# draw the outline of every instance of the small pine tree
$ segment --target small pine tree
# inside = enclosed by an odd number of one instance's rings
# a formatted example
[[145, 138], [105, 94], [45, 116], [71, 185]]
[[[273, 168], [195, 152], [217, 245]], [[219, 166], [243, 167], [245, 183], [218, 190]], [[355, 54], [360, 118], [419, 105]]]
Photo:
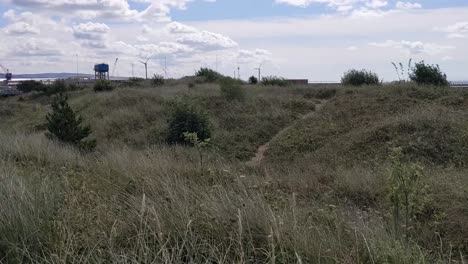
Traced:
[[184, 133], [197, 133], [197, 137], [202, 141], [207, 139], [211, 137], [211, 124], [209, 120], [208, 115], [203, 111], [197, 107], [190, 103], [186, 102], [176, 102], [172, 107], [172, 112], [168, 120], [169, 125], [167, 137], [167, 142], [170, 144], [186, 144], [187, 142]]
[[82, 141], [91, 134], [91, 130], [89, 126], [82, 126], [83, 121], [81, 117], [76, 115], [68, 103], [68, 98], [64, 93], [60, 93], [54, 97], [52, 104], [52, 112], [46, 115], [48, 133], [46, 134], [48, 138], [58, 140], [62, 142], [76, 146], [81, 149], [90, 150], [94, 149], [96, 145], [96, 141], [94, 140]]

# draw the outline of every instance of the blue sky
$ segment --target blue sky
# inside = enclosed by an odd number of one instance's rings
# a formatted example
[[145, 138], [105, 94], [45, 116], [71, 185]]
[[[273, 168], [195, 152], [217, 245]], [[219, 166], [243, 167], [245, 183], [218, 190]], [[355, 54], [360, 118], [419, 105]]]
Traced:
[[[334, 13], [334, 10], [322, 4], [318, 3], [313, 4], [306, 7], [302, 7], [279, 4], [271, 0], [218, 0], [214, 3], [206, 2], [195, 2], [189, 3], [187, 10], [174, 10], [172, 15], [175, 20], [182, 21], [220, 19], [234, 19], [257, 18], [265, 18], [279, 16], [304, 16], [328, 14]], [[468, 6], [468, 1], [464, 0], [430, 0], [428, 1], [419, 1], [427, 8], [443, 8]], [[390, 6], [399, 1], [388, 1]]]
[[397, 79], [390, 61], [406, 61], [411, 58], [439, 64], [452, 80], [468, 79], [468, 73], [464, 69], [468, 68], [468, 0], [411, 0], [241, 0], [140, 0], [136, 1], [120, 0], [0, 0], [0, 30], [2, 34], [0, 45], [0, 62], [18, 73], [61, 72], [74, 72], [78, 63], [81, 72], [91, 73], [93, 63], [106, 62], [112, 65], [118, 56], [119, 62], [116, 75], [131, 76], [133, 67], [135, 76], [143, 76], [143, 69], [137, 61], [151, 57], [149, 67], [150, 73], [163, 73], [163, 57], [168, 61], [167, 73], [170, 78], [191, 74], [200, 66], [216, 68], [222, 73], [232, 75], [237, 66], [241, 68], [241, 77], [245, 79], [254, 74], [254, 68], [262, 63], [265, 75], [277, 75], [289, 78], [307, 78], [314, 81], [338, 81], [343, 72], [351, 68], [365, 68], [375, 71], [386, 80]]

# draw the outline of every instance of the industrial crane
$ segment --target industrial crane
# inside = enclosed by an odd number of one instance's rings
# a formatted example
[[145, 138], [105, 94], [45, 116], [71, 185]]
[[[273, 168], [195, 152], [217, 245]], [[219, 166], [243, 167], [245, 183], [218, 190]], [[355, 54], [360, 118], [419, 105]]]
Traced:
[[12, 73], [2, 65], [0, 63], [0, 68], [2, 68], [2, 69], [5, 74], [5, 81], [7, 82], [11, 81], [12, 77]]

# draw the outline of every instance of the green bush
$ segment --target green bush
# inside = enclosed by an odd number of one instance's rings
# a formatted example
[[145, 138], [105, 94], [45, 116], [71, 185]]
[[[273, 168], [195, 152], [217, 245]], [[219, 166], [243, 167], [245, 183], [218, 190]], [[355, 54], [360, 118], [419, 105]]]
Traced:
[[280, 86], [285, 87], [283, 86], [288, 86], [288, 82], [284, 78], [275, 76], [266, 76], [268, 77], [263, 77], [261, 83], [263, 85], [276, 86]]
[[184, 133], [196, 133], [198, 137], [201, 141], [206, 140], [210, 138], [212, 133], [211, 129], [211, 125], [207, 114], [203, 111], [192, 104], [185, 102], [177, 102], [170, 105], [171, 109], [171, 113], [168, 120], [169, 126], [167, 136], [167, 142], [170, 144], [186, 144], [187, 142]]
[[231, 101], [244, 101], [246, 96], [246, 94], [245, 89], [244, 89], [239, 81], [229, 78], [225, 78], [220, 82], [221, 93], [226, 100]]
[[106, 91], [110, 91], [114, 89], [114, 87], [112, 83], [110, 81], [106, 80], [99, 80], [95, 82], [94, 86], [94, 90], [95, 92]]
[[255, 76], [251, 76], [248, 81], [250, 85], [251, 84], [257, 84], [259, 80]]
[[204, 77], [207, 82], [214, 82], [223, 78], [223, 75], [211, 69], [201, 67], [195, 74], [195, 76], [200, 77]]
[[83, 119], [79, 116], [77, 117], [75, 113], [68, 104], [68, 97], [64, 94], [60, 93], [54, 97], [52, 104], [52, 112], [46, 115], [48, 133], [46, 134], [48, 138], [58, 140], [64, 143], [70, 144], [86, 150], [92, 150], [97, 145], [95, 140], [82, 141], [91, 134], [91, 130], [89, 126], [82, 126]]
[[163, 75], [158, 74], [154, 74], [154, 76], [152, 78], [151, 82], [154, 87], [155, 85], [155, 87], [164, 85], [165, 81], [165, 79]]
[[128, 86], [134, 87], [138, 86], [142, 86], [145, 80], [145, 79], [137, 77], [132, 77], [131, 79], [130, 77], [127, 83]]
[[20, 91], [24, 93], [28, 93], [34, 91], [41, 92], [45, 91], [46, 87], [42, 82], [32, 80], [28, 80], [26, 81], [22, 81], [18, 83], [17, 88]]
[[381, 83], [377, 74], [371, 71], [368, 71], [364, 69], [362, 70], [357, 70], [353, 69], [346, 72], [345, 73], [341, 79], [341, 83], [344, 85], [360, 86], [365, 85], [377, 85]]
[[67, 92], [67, 86], [65, 80], [60, 79], [56, 79], [52, 84], [45, 87], [44, 93], [49, 96], [52, 95], [56, 94], [63, 93]]
[[446, 74], [441, 71], [439, 65], [431, 65], [427, 64], [423, 61], [415, 64], [415, 67], [412, 68], [412, 72], [410, 74], [410, 79], [415, 82], [419, 85], [429, 85], [446, 86], [450, 83], [448, 83]]

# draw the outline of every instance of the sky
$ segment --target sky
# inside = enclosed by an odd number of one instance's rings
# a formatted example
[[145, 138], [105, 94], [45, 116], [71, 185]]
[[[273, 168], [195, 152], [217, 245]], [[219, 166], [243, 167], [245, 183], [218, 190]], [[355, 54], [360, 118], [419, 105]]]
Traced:
[[287, 78], [303, 78], [312, 81], [339, 81], [344, 72], [350, 69], [367, 69], [375, 72], [386, 81], [399, 79], [391, 62], [407, 64], [409, 59], [434, 64], [439, 64], [450, 80], [468, 80], [468, 0], [417, 0], [409, 1], [387, 0], [0, 0], [0, 63], [15, 73], [73, 72], [92, 73], [94, 64], [103, 62], [111, 65], [111, 71], [115, 76], [144, 77], [144, 65], [140, 62], [149, 59], [148, 68], [149, 75], [156, 73], [175, 78], [192, 74], [201, 67], [209, 67], [231, 77], [238, 72], [243, 79], [257, 74], [255, 68], [261, 67], [263, 76], [275, 75]]

